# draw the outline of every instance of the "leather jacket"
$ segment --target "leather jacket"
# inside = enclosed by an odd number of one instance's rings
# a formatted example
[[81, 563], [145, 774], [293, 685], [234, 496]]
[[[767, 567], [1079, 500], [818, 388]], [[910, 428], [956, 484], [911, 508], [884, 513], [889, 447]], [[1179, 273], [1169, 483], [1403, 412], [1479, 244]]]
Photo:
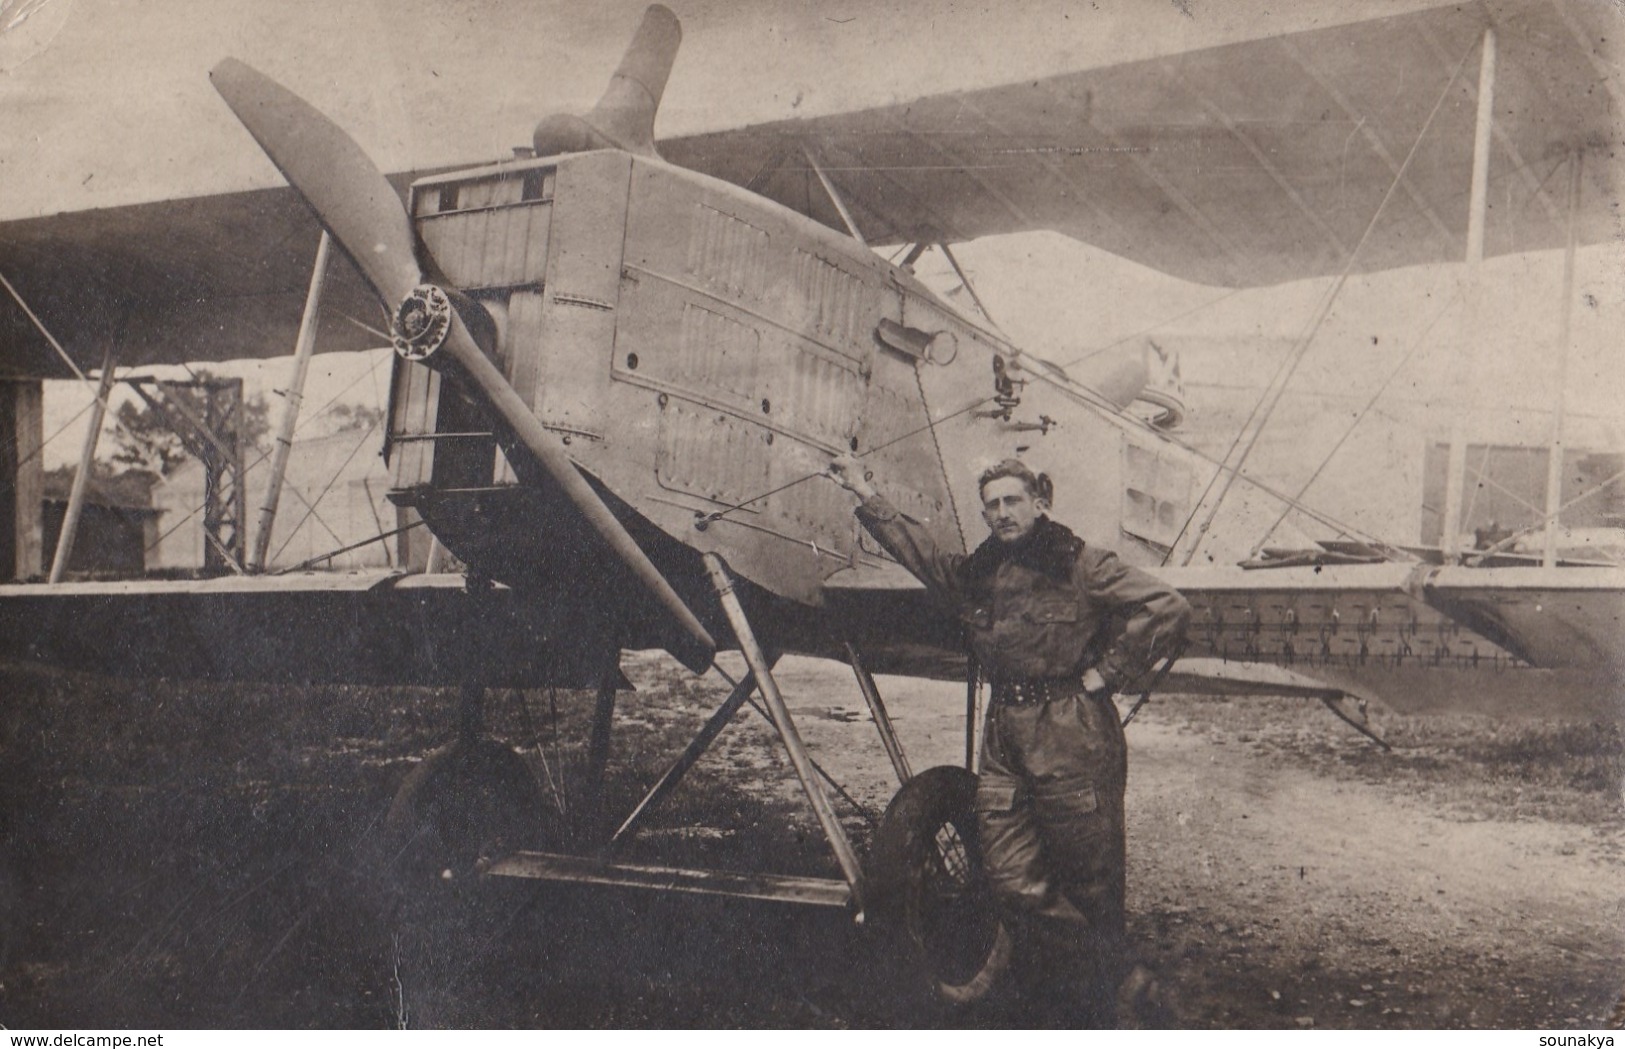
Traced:
[[982, 671], [990, 680], [1076, 677], [1093, 666], [1113, 692], [1135, 680], [1183, 639], [1190, 617], [1190, 606], [1178, 592], [1149, 573], [1122, 563], [1112, 551], [1091, 547], [1064, 526], [1041, 517], [1022, 541], [1008, 545], [990, 536], [970, 555], [941, 551], [926, 528], [897, 511], [883, 496], [874, 496], [857, 507], [857, 517], [882, 546], [957, 612]]

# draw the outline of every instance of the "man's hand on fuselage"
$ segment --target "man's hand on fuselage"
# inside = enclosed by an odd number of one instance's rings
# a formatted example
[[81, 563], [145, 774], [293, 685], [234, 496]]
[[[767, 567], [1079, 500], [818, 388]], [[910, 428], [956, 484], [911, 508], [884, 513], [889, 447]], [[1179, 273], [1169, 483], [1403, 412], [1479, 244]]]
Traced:
[[826, 471], [829, 477], [842, 487], [858, 496], [862, 501], [871, 498], [878, 493], [871, 483], [864, 464], [850, 454], [843, 453], [833, 458]]

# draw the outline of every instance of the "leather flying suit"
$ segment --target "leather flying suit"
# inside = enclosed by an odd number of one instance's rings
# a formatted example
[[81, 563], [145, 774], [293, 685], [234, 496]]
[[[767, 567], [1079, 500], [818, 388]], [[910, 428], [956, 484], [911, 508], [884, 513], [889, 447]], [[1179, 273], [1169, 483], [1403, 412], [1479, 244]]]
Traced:
[[[1124, 926], [1124, 806], [1126, 745], [1111, 693], [1138, 677], [1182, 640], [1189, 620], [1189, 605], [1179, 593], [1144, 571], [1125, 565], [1112, 552], [1089, 546], [1063, 526], [1041, 516], [1028, 536], [1009, 546], [991, 537], [969, 556], [941, 551], [925, 529], [876, 495], [857, 507], [858, 519], [896, 559], [957, 611], [972, 650], [995, 693], [986, 722], [976, 803], [981, 844], [992, 888], [1016, 924], [1108, 968], [1116, 963]], [[1001, 683], [1043, 681], [1056, 698], [1037, 702], [999, 702]], [[1081, 675], [1092, 666], [1108, 686], [1094, 695], [1082, 692]]]

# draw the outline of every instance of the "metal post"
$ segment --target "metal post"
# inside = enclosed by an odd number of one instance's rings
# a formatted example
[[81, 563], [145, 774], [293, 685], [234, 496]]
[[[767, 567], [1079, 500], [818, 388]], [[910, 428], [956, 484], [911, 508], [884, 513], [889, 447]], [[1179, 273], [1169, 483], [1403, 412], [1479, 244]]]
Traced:
[[232, 437], [229, 465], [232, 481], [231, 502], [232, 544], [231, 549], [239, 565], [247, 561], [247, 482], [245, 454], [245, 428], [246, 418], [243, 394], [243, 380], [232, 379], [228, 388], [232, 391], [224, 410], [226, 419], [230, 420], [230, 430]]
[[861, 691], [869, 707], [880, 738], [900, 783], [905, 785], [912, 777], [911, 770], [874, 679], [862, 662], [855, 646], [846, 641], [845, 647]]
[[683, 778], [742, 707], [756, 686], [754, 672], [748, 672], [732, 690], [724, 702], [707, 721], [685, 750], [650, 789], [611, 837], [608, 848], [613, 851], [628, 838], [646, 813], [672, 792]]
[[1479, 272], [1483, 257], [1487, 199], [1487, 178], [1493, 123], [1493, 101], [1496, 70], [1496, 37], [1493, 28], [1487, 28], [1483, 37], [1477, 95], [1477, 108], [1470, 188], [1466, 254], [1467, 280], [1458, 356], [1461, 367], [1457, 370], [1464, 378], [1465, 403], [1459, 407], [1452, 421], [1445, 482], [1446, 487], [1441, 536], [1441, 552], [1446, 565], [1458, 561], [1461, 553], [1462, 509], [1467, 447], [1466, 418], [1478, 405], [1476, 370], [1471, 359], [1471, 335], [1468, 328], [1475, 318], [1480, 278]]
[[270, 476], [257, 527], [253, 552], [249, 566], [251, 571], [263, 571], [272, 535], [272, 531], [291, 449], [291, 443], [300, 412], [309, 363], [314, 351], [319, 309], [324, 286], [331, 243], [331, 237], [324, 228], [319, 241], [295, 347], [293, 368], [285, 392], [285, 405], [275, 442]]
[[[203, 391], [203, 406], [201, 412], [180, 396], [155, 398], [143, 388], [153, 379], [136, 376], [125, 380], [180, 437], [188, 452], [200, 460], [205, 468], [205, 494], [203, 530], [205, 537], [205, 569], [225, 564], [240, 574], [247, 554], [242, 445], [242, 379], [216, 379], [188, 382], [155, 382], [160, 389], [191, 388]], [[171, 408], [193, 428], [190, 433], [174, 424]], [[226, 403], [222, 406], [218, 392], [224, 391]], [[229, 444], [219, 432], [228, 430]], [[230, 529], [229, 544], [224, 533]]]
[[1556, 394], [1546, 486], [1545, 522], [1542, 564], [1548, 567], [1556, 565], [1563, 469], [1566, 394], [1572, 313], [1574, 304], [1574, 273], [1577, 244], [1577, 213], [1581, 188], [1582, 152], [1577, 147], [1570, 156], [1570, 180], [1568, 198], [1567, 236], [1564, 259], [1561, 318], [1557, 350]]
[[852, 846], [815, 777], [815, 770], [783, 699], [771, 675], [769, 664], [755, 637], [722, 559], [714, 553], [705, 553], [704, 559], [721, 604], [765, 700], [798, 779], [830, 844], [861, 913], [862, 900], [861, 869]]
[[95, 392], [95, 398], [77, 472], [74, 477], [49, 576], [49, 583], [59, 583], [62, 579], [72, 554], [82, 513], [85, 496], [94, 464], [94, 458], [105, 415], [105, 411], [113, 380], [113, 351], [110, 346], [104, 354], [101, 373]]

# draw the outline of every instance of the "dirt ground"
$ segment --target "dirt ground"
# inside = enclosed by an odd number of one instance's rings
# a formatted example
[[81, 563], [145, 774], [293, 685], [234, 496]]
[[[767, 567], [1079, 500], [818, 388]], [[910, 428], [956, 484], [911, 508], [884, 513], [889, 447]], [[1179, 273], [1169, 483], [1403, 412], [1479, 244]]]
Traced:
[[[396, 784], [453, 725], [454, 695], [424, 690], [231, 688], [123, 683], [14, 670], [0, 677], [4, 733], [0, 755], [0, 1022], [9, 1027], [377, 1026], [724, 1027], [988, 1026], [1024, 1023], [1019, 1010], [947, 1011], [900, 994], [885, 950], [836, 911], [467, 879], [424, 887], [382, 874], [383, 819]], [[1625, 754], [1619, 726], [1403, 718], [1372, 711], [1373, 727], [1395, 746], [1387, 753], [1303, 700], [1158, 697], [1130, 726], [1130, 932], [1167, 991], [1173, 1023], [1189, 1028], [1598, 1027], [1625, 990]], [[830, 876], [836, 869], [763, 718], [745, 708], [627, 858]], [[849, 671], [838, 665], [787, 659], [779, 679], [813, 753], [858, 805], [836, 802], [861, 851], [895, 784]], [[640, 689], [620, 697], [605, 811], [626, 812], [727, 691], [716, 674], [698, 682], [661, 657], [629, 653], [622, 666]], [[489, 725], [530, 754], [548, 804], [578, 813], [590, 695], [506, 692], [489, 697]], [[963, 688], [883, 677], [880, 682], [915, 770], [963, 759]]]

